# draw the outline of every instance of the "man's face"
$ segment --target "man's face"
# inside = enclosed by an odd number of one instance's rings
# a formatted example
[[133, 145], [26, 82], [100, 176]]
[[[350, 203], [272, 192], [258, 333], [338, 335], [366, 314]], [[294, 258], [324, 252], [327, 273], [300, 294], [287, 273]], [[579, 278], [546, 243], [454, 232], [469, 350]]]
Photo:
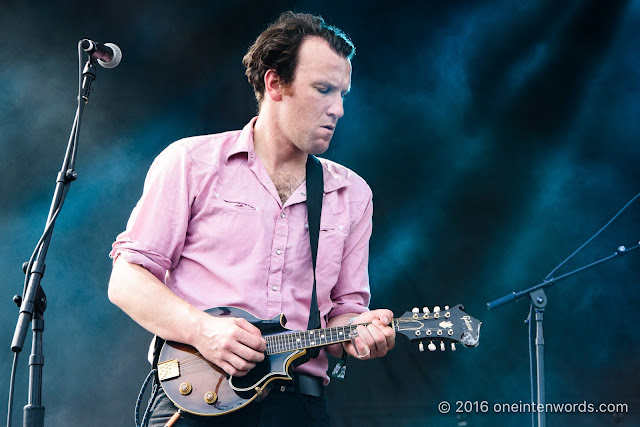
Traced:
[[321, 154], [327, 150], [338, 120], [344, 115], [343, 104], [343, 98], [350, 89], [351, 67], [349, 60], [336, 53], [325, 40], [317, 37], [310, 37], [303, 41], [300, 47], [297, 66], [294, 75], [294, 81], [284, 90], [278, 123], [282, 136], [300, 150], [309, 154]]

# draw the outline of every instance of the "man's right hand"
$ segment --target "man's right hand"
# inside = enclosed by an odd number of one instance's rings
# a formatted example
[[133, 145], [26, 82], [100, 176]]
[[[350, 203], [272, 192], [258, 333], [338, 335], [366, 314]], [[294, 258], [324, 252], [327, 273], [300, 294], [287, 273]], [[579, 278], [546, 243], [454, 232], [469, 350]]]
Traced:
[[205, 358], [218, 366], [230, 375], [237, 376], [244, 375], [265, 357], [266, 343], [259, 329], [243, 318], [220, 318], [214, 317], [186, 302], [175, 294], [149, 271], [140, 265], [129, 263], [120, 256], [115, 261], [109, 287], [109, 298], [144, 328], [166, 340], [188, 344], [196, 348]]
[[201, 355], [222, 369], [231, 376], [244, 376], [259, 362], [264, 360], [266, 348], [266, 342], [259, 329], [243, 318], [219, 318], [207, 315], [207, 318], [202, 320], [195, 345]]

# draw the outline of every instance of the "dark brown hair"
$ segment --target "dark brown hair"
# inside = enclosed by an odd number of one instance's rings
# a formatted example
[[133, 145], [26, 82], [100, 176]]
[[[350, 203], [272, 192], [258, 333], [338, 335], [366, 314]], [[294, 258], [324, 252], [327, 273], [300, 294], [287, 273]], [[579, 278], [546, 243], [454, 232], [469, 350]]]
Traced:
[[246, 75], [250, 84], [253, 86], [258, 104], [261, 104], [265, 91], [264, 79], [265, 73], [271, 69], [275, 71], [284, 85], [290, 85], [293, 81], [298, 58], [299, 47], [307, 37], [319, 37], [327, 41], [331, 48], [340, 55], [350, 60], [355, 54], [355, 46], [343, 31], [333, 26], [326, 24], [322, 17], [309, 14], [295, 13], [289, 11], [284, 13], [263, 32], [258, 37], [243, 58], [243, 64], [246, 68]]

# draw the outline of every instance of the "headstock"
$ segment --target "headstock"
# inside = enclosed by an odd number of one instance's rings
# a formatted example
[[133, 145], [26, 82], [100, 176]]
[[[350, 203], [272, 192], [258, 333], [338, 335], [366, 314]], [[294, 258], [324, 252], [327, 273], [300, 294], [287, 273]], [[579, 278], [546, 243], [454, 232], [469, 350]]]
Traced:
[[436, 305], [431, 312], [428, 307], [423, 307], [422, 312], [416, 307], [411, 312], [407, 312], [400, 318], [395, 319], [395, 325], [396, 332], [404, 335], [412, 341], [419, 341], [419, 351], [424, 351], [423, 340], [429, 340], [428, 349], [434, 351], [438, 348], [432, 341], [440, 341], [440, 350], [445, 351], [445, 341], [451, 342], [451, 349], [455, 352], [455, 343], [461, 343], [466, 347], [474, 347], [478, 345], [481, 322], [465, 313], [463, 305], [459, 304], [451, 308], [447, 306], [442, 310]]

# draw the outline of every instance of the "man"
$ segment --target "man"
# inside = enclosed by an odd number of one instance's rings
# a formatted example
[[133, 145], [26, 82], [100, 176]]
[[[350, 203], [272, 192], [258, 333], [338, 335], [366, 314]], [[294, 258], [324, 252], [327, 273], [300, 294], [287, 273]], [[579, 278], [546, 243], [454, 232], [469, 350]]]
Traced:
[[[249, 81], [253, 85], [259, 105], [259, 114], [241, 131], [189, 138], [174, 143], [156, 158], [147, 176], [143, 195], [132, 213], [126, 229], [113, 244], [114, 267], [109, 287], [109, 298], [143, 327], [166, 340], [189, 344], [230, 376], [243, 376], [265, 357], [266, 344], [258, 328], [242, 318], [215, 318], [201, 311], [212, 307], [227, 306], [239, 307], [264, 320], [284, 312], [289, 330], [305, 330], [309, 319], [313, 277], [307, 220], [305, 173], [308, 155], [326, 152], [339, 119], [344, 115], [343, 98], [349, 90], [354, 44], [339, 30], [325, 24], [321, 17], [286, 12], [259, 36], [243, 60]], [[395, 334], [389, 323], [394, 315], [387, 309], [369, 311], [368, 246], [372, 225], [372, 192], [363, 179], [341, 165], [322, 159], [324, 193], [316, 271], [318, 304], [323, 328], [354, 323], [370, 323], [359, 327], [357, 340], [327, 347], [327, 352], [338, 357], [344, 352], [364, 360], [383, 356], [394, 346]], [[329, 425], [325, 398], [300, 386], [291, 392], [275, 389], [260, 403], [254, 402], [233, 413], [216, 417], [182, 416], [177, 425]], [[297, 376], [311, 382], [328, 383], [325, 351], [296, 369]], [[150, 425], [163, 425], [177, 409], [161, 391], [153, 407]]]

